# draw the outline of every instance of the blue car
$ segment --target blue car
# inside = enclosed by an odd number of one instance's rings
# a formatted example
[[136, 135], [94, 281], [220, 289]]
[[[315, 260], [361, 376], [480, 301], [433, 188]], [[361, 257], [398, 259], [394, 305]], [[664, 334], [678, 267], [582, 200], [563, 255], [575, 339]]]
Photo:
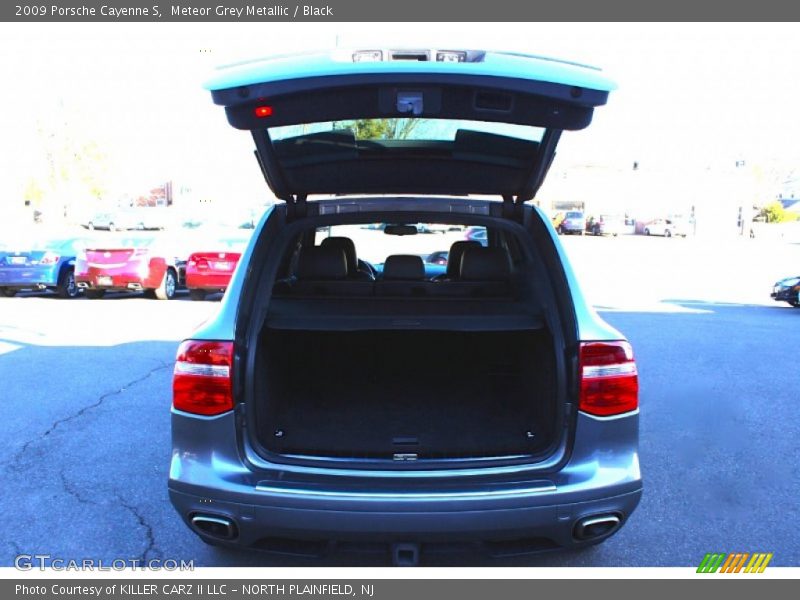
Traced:
[[49, 240], [31, 241], [24, 245], [6, 244], [0, 247], [0, 296], [11, 297], [21, 290], [51, 290], [63, 298], [76, 298], [80, 292], [74, 281], [74, 271], [75, 257], [82, 245], [82, 239], [53, 239]]

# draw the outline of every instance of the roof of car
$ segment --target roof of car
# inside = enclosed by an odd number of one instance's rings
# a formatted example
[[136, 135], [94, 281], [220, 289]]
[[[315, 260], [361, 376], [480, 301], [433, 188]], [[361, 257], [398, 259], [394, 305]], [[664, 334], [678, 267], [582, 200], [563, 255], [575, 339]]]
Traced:
[[220, 67], [217, 74], [205, 83], [205, 88], [213, 91], [273, 81], [314, 77], [379, 73], [448, 74], [465, 74], [481, 76], [504, 77], [542, 81], [609, 92], [617, 88], [616, 84], [597, 68], [540, 56], [498, 52], [483, 52], [475, 53], [481, 58], [472, 62], [416, 61], [397, 60], [391, 61], [353, 62], [353, 50], [338, 50], [331, 52], [269, 57]]

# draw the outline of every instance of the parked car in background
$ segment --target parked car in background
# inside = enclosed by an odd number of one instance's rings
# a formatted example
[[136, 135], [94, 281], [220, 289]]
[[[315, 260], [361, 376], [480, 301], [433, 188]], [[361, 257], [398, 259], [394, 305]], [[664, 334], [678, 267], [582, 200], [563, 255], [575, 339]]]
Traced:
[[172, 299], [175, 295], [176, 290], [185, 283], [185, 259], [181, 259], [167, 244], [151, 237], [119, 237], [91, 245], [77, 255], [75, 263], [75, 280], [78, 287], [84, 290], [86, 297], [92, 299], [102, 298], [107, 291], [143, 291], [146, 296], [164, 300]]
[[786, 302], [796, 308], [800, 308], [800, 276], [796, 277], [790, 277], [780, 280], [774, 284], [773, 289], [770, 295], [775, 301]]
[[217, 238], [203, 243], [203, 250], [192, 252], [188, 257], [186, 264], [185, 284], [192, 300], [204, 300], [209, 293], [224, 292], [228, 285], [241, 255], [248, 242], [248, 238], [244, 237], [236, 238]]
[[[337, 542], [383, 548], [397, 565], [415, 565], [425, 550], [467, 541], [496, 555], [589, 546], [618, 533], [639, 502], [642, 490], [638, 444], [638, 375], [631, 345], [589, 306], [545, 213], [532, 202], [543, 181], [562, 132], [585, 128], [615, 85], [598, 70], [528, 56], [453, 50], [351, 51], [256, 61], [218, 72], [209, 87], [231, 124], [251, 135], [270, 189], [279, 200], [259, 222], [218, 312], [179, 345], [173, 376], [172, 433], [168, 487], [171, 501], [186, 526], [208, 544], [315, 555]], [[414, 223], [470, 225], [466, 237], [481, 243], [454, 242], [448, 251], [452, 277], [434, 278], [445, 269], [422, 260], [437, 250], [442, 236], [419, 235]], [[359, 276], [357, 258], [375, 265], [375, 278]], [[359, 229], [367, 223], [393, 223], [380, 230]], [[403, 139], [384, 136], [386, 121]]]
[[92, 215], [82, 222], [82, 226], [90, 230], [100, 230], [119, 231], [137, 229], [137, 224], [131, 215], [120, 211], [100, 211]]
[[81, 237], [65, 239], [5, 241], [0, 246], [0, 294], [9, 297], [23, 290], [50, 290], [63, 298], [73, 298], [79, 295], [80, 290], [76, 285], [74, 277], [74, 266], [76, 256], [86, 243]]
[[584, 213], [579, 211], [567, 211], [558, 228], [558, 232], [562, 234], [576, 234], [583, 235], [585, 232], [586, 223]]
[[468, 227], [465, 232], [464, 239], [470, 241], [475, 241], [479, 243], [483, 246], [488, 246], [488, 236], [486, 228], [482, 226], [474, 226], [472, 227]]
[[138, 207], [121, 211], [125, 216], [127, 222], [134, 225], [131, 229], [144, 230], [162, 230], [168, 227], [171, 217], [170, 209], [163, 207]]
[[597, 217], [591, 217], [587, 222], [586, 231], [596, 236], [607, 235], [616, 236], [625, 233], [626, 229], [625, 219], [622, 215], [608, 214], [602, 214]]
[[691, 233], [691, 225], [688, 220], [680, 218], [660, 218], [649, 222], [645, 226], [643, 232], [646, 235], [651, 235], [669, 237], [678, 236], [685, 237]]
[[444, 266], [448, 265], [448, 261], [449, 251], [437, 251], [430, 254], [424, 259], [426, 263]]

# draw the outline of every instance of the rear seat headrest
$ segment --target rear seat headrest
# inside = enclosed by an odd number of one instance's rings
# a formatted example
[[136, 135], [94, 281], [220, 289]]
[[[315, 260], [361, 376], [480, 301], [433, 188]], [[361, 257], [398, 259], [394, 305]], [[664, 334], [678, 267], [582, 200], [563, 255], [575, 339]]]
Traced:
[[338, 280], [347, 278], [347, 265], [344, 251], [340, 248], [333, 246], [317, 246], [305, 248], [300, 255], [297, 268], [297, 278], [303, 280]]
[[460, 279], [466, 281], [499, 281], [508, 280], [511, 270], [509, 255], [505, 249], [492, 247], [470, 247], [465, 250], [461, 260]]
[[386, 258], [383, 269], [383, 280], [423, 280], [425, 277], [425, 272], [423, 260], [420, 256], [412, 255], [392, 255]]
[[324, 238], [319, 246], [324, 247], [333, 247], [341, 249], [345, 253], [348, 275], [356, 274], [358, 267], [356, 248], [353, 240], [347, 237], [338, 237], [337, 236]]
[[454, 242], [449, 249], [447, 262], [446, 273], [446, 277], [458, 277], [460, 272], [461, 260], [466, 249], [472, 247], [481, 247], [480, 243], [476, 241], [465, 241], [464, 240]]

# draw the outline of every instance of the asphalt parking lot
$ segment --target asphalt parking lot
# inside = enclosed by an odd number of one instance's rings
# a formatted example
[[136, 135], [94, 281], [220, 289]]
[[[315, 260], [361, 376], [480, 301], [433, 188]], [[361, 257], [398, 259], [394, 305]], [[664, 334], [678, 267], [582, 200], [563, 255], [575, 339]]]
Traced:
[[[557, 553], [498, 560], [471, 553], [423, 555], [424, 565], [653, 566], [696, 566], [706, 552], [773, 552], [772, 565], [800, 566], [800, 540], [793, 529], [800, 503], [800, 445], [797, 362], [800, 345], [800, 310], [771, 301], [768, 294], [775, 279], [800, 273], [800, 244], [744, 240], [712, 241], [626, 237], [614, 238], [579, 237], [563, 240], [587, 295], [604, 317], [629, 337], [637, 353], [641, 390], [641, 460], [646, 486], [642, 503], [625, 528], [603, 545], [579, 552]], [[0, 425], [4, 490], [0, 498], [0, 565], [11, 566], [17, 553], [44, 554], [69, 559], [191, 559], [199, 566], [312, 565], [385, 565], [388, 557], [335, 552], [322, 561], [214, 549], [206, 546], [185, 528], [168, 502], [166, 484], [169, 455], [169, 410], [172, 361], [178, 342], [218, 307], [216, 301], [192, 302], [184, 295], [171, 302], [148, 300], [136, 295], [113, 294], [102, 300], [60, 300], [48, 295], [25, 294], [0, 300], [0, 396], [8, 410]]]

